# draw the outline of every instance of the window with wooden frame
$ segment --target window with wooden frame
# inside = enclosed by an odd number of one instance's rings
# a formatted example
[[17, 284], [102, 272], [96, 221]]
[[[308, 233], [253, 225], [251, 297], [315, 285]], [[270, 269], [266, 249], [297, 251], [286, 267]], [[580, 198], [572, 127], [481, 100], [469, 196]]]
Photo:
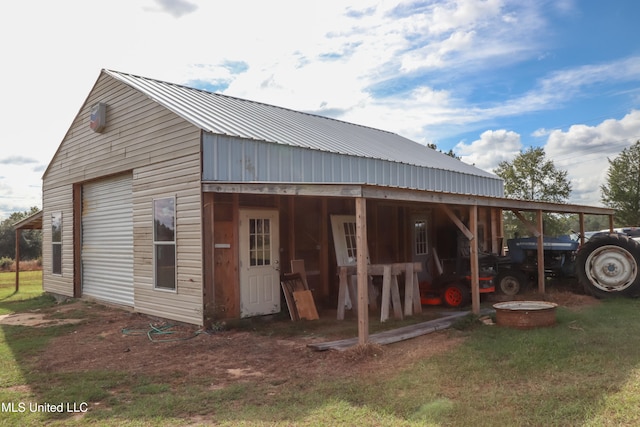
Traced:
[[153, 209], [154, 226], [153, 235], [154, 257], [154, 288], [164, 290], [176, 291], [176, 229], [175, 225], [176, 221], [175, 197], [170, 197], [153, 200]]
[[52, 273], [60, 275], [62, 274], [62, 212], [54, 212], [51, 216], [52, 246]]
[[426, 220], [416, 220], [414, 223], [414, 255], [427, 255], [428, 253], [427, 223]]

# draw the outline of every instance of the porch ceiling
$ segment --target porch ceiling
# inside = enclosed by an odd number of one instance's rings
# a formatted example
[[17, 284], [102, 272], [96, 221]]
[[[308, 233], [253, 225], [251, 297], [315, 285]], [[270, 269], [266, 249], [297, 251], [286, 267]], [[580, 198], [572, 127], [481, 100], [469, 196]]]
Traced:
[[365, 184], [293, 184], [271, 183], [239, 183], [205, 182], [202, 185], [202, 192], [286, 195], [353, 198], [360, 197], [367, 199], [389, 200], [396, 201], [421, 203], [492, 207], [508, 210], [531, 211], [539, 211], [557, 213], [576, 214], [613, 215], [615, 211], [609, 208], [570, 204], [542, 202], [461, 194], [428, 191], [376, 186]]

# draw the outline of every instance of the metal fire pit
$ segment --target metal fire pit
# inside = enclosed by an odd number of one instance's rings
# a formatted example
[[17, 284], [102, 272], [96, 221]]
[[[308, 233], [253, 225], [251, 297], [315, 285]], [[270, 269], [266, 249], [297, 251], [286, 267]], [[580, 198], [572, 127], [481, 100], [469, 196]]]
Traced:
[[497, 325], [521, 329], [527, 329], [552, 326], [556, 324], [556, 310], [557, 304], [543, 301], [510, 301], [493, 304], [496, 311], [496, 321]]

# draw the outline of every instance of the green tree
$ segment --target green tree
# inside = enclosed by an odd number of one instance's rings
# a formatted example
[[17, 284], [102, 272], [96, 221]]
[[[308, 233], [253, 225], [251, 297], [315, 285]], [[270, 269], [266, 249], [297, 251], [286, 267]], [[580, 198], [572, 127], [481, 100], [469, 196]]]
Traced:
[[[518, 155], [510, 162], [506, 161], [500, 162], [494, 172], [504, 180], [505, 195], [510, 198], [523, 200], [540, 201], [559, 203], [566, 203], [571, 193], [571, 185], [567, 178], [567, 171], [557, 169], [552, 161], [547, 159], [543, 147], [531, 147]], [[544, 219], [545, 234], [551, 235], [564, 234], [568, 233], [567, 226], [567, 219], [564, 215], [554, 214], [545, 214]], [[512, 237], [518, 234], [528, 234], [527, 230], [511, 212], [505, 212], [505, 233], [507, 237]], [[533, 221], [534, 214], [528, 214], [524, 216]]]
[[[15, 259], [15, 231], [12, 226], [17, 222], [35, 213], [40, 209], [33, 207], [29, 211], [19, 212], [14, 212], [6, 219], [0, 222], [0, 258], [5, 257]], [[23, 230], [21, 234], [21, 260], [37, 259], [41, 256], [42, 250], [42, 234], [40, 230]]]
[[625, 149], [614, 159], [608, 159], [609, 164], [609, 168], [607, 172], [607, 183], [601, 186], [601, 199], [605, 205], [616, 210], [615, 220], [618, 226], [636, 226], [640, 225], [640, 140], [633, 145]]
[[516, 199], [564, 203], [568, 200], [571, 192], [571, 186], [567, 178], [567, 171], [558, 170], [551, 160], [546, 160], [546, 155], [542, 147], [531, 148], [521, 153], [510, 162], [504, 161], [500, 163], [494, 172], [504, 180], [505, 193], [507, 197]]
[[445, 152], [439, 149], [438, 148], [436, 144], [432, 143], [428, 143], [427, 146], [427, 147], [445, 154], [448, 156], [449, 156], [458, 160], [462, 159], [454, 153], [452, 149], [445, 153]]

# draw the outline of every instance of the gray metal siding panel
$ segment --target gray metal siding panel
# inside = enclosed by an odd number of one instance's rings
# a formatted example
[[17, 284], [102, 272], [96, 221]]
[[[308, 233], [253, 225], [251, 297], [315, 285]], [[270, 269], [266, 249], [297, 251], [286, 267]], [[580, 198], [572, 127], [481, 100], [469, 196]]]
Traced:
[[465, 174], [455, 172], [375, 159], [350, 156], [227, 136], [205, 133], [203, 137], [203, 181], [250, 182], [325, 183], [365, 183], [375, 185], [496, 197], [503, 197], [502, 181], [496, 179]]

